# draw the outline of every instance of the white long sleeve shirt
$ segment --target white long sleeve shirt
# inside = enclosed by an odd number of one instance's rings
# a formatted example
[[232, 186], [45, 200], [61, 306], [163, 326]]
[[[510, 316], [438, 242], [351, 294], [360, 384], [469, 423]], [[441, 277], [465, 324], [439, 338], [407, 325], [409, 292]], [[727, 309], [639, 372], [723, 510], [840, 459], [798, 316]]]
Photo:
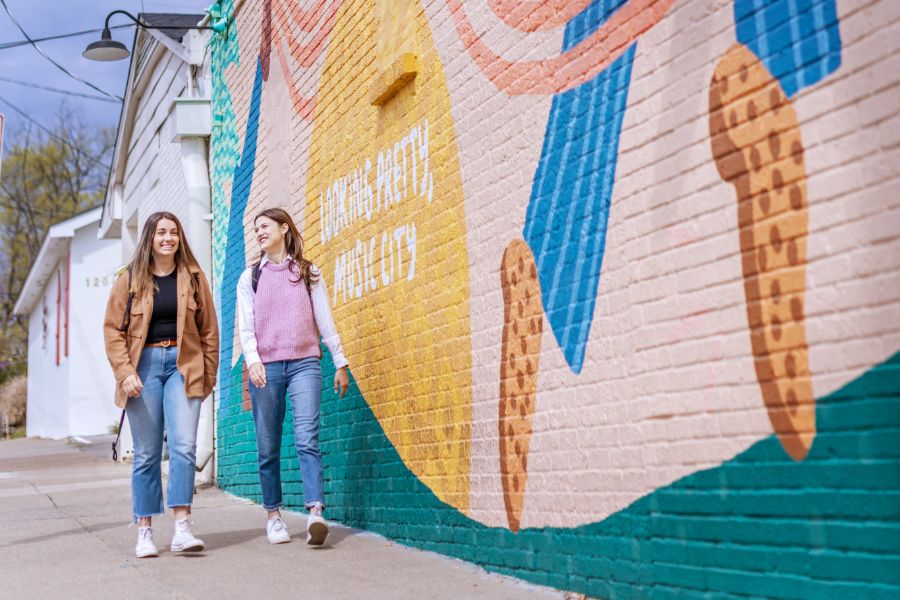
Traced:
[[[317, 267], [313, 264], [312, 272], [318, 276], [317, 281], [311, 285], [310, 293], [315, 321], [322, 340], [330, 352], [335, 368], [338, 369], [349, 364], [343, 352], [342, 346], [330, 308], [326, 284]], [[257, 340], [255, 332], [254, 293], [252, 286], [252, 266], [243, 272], [237, 284], [237, 308], [239, 337], [246, 365], [249, 366], [261, 361], [257, 348]], [[265, 255], [260, 264], [261, 268], [269, 260]], [[284, 260], [294, 260], [287, 256]]]

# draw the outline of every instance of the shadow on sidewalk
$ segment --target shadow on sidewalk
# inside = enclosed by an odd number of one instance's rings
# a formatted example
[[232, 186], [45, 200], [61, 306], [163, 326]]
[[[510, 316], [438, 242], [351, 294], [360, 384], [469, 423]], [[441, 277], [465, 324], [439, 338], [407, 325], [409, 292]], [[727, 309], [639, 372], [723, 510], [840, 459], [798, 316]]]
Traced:
[[[266, 544], [264, 528], [258, 528], [234, 530], [230, 531], [208, 532], [204, 531], [199, 534], [206, 544], [207, 551], [223, 548], [234, 545], [238, 545], [258, 539], [260, 544]], [[319, 547], [314, 547], [315, 550], [326, 550], [331, 549], [349, 537], [356, 535], [361, 531], [349, 528], [332, 526], [325, 544]], [[291, 534], [292, 543], [306, 545], [306, 529]]]
[[71, 535], [80, 535], [86, 533], [93, 533], [114, 528], [127, 526], [127, 521], [125, 524], [121, 520], [112, 522], [101, 523], [88, 527], [84, 527], [57, 532], [50, 534], [30, 537], [0, 545], [1, 548], [37, 543], [55, 540], [61, 537]]

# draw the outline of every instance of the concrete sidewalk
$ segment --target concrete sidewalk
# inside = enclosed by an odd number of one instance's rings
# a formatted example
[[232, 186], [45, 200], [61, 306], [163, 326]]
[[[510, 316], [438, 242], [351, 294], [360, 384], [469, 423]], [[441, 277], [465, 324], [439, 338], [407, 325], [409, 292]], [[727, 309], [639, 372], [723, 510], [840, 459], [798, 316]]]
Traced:
[[130, 465], [115, 464], [107, 457], [108, 443], [78, 449], [57, 441], [37, 440], [0, 441], [0, 598], [79, 598], [128, 600], [170, 598], [186, 599], [353, 598], [435, 598], [562, 599], [562, 593], [489, 573], [467, 563], [401, 546], [376, 535], [334, 525], [326, 546], [315, 550], [305, 544], [305, 516], [287, 512], [286, 518], [294, 543], [271, 547], [264, 538], [264, 513], [260, 507], [211, 488], [199, 491], [194, 504], [195, 531], [208, 545], [203, 553], [179, 556], [167, 550], [173, 527], [170, 514], [154, 522], [154, 537], [162, 553], [159, 558], [137, 560], [132, 554], [137, 529], [128, 527], [130, 516]]

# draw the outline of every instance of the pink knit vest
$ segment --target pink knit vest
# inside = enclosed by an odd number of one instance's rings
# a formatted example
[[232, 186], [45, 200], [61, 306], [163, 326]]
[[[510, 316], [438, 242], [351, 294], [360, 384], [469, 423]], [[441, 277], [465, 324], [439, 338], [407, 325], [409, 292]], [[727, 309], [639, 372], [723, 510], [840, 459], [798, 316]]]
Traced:
[[303, 281], [297, 274], [288, 268], [292, 261], [287, 259], [278, 264], [268, 262], [263, 266], [254, 299], [254, 326], [259, 355], [263, 363], [312, 357], [321, 357], [318, 331], [309, 294]]

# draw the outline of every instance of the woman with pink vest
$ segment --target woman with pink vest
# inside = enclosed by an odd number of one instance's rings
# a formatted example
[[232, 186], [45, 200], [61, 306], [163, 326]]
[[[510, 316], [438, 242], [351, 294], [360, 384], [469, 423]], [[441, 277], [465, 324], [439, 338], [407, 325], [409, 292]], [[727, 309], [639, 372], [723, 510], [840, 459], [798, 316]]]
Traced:
[[280, 513], [282, 502], [280, 459], [283, 421], [286, 409], [286, 396], [290, 397], [293, 413], [294, 438], [304, 490], [305, 506], [308, 510], [307, 544], [321, 546], [329, 532], [322, 514], [324, 509], [323, 470], [318, 444], [319, 410], [321, 397], [320, 336], [330, 352], [336, 369], [334, 388], [343, 397], [349, 385], [346, 360], [330, 309], [325, 283], [317, 268], [303, 257], [302, 238], [288, 213], [278, 207], [261, 211], [254, 219], [254, 229], [261, 251], [259, 260], [241, 275], [237, 288], [237, 305], [239, 332], [244, 359], [249, 371], [252, 412], [257, 440], [259, 473], [264, 507], [268, 512], [267, 533], [268, 541], [273, 544], [291, 542], [290, 536]]

